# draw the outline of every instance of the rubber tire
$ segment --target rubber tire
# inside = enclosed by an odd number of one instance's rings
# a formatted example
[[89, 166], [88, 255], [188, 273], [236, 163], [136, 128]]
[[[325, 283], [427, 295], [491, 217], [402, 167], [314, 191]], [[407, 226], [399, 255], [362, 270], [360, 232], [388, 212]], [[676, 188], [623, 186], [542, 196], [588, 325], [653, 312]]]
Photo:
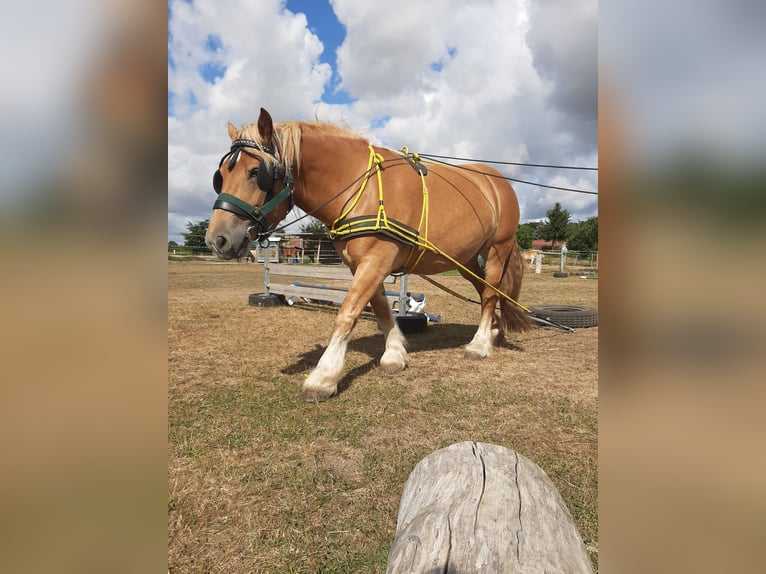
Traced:
[[277, 307], [286, 304], [283, 296], [271, 294], [272, 295], [267, 296], [263, 293], [251, 293], [248, 298], [248, 303], [250, 306], [261, 307]]
[[563, 278], [568, 277], [568, 273], [564, 272], [554, 272], [553, 275], [554, 278]]
[[395, 316], [398, 325], [403, 334], [408, 334], [425, 331], [427, 327], [428, 319], [426, 315], [422, 313], [416, 314], [408, 314], [404, 316]]
[[530, 310], [539, 317], [572, 328], [584, 328], [598, 326], [598, 312], [595, 308], [583, 306], [561, 305], [545, 305], [543, 306], [530, 306]]

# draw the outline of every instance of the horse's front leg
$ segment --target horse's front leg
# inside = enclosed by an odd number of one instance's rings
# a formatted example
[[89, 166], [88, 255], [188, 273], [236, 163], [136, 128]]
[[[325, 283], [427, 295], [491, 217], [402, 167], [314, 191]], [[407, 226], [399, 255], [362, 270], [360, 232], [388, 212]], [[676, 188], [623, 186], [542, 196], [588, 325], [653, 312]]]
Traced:
[[375, 265], [361, 263], [357, 268], [347, 294], [339, 310], [329, 344], [315, 368], [304, 382], [303, 387], [304, 400], [311, 402], [326, 400], [337, 392], [337, 385], [343, 371], [346, 349], [352, 332], [362, 312], [367, 304], [375, 294], [385, 275], [378, 270]]

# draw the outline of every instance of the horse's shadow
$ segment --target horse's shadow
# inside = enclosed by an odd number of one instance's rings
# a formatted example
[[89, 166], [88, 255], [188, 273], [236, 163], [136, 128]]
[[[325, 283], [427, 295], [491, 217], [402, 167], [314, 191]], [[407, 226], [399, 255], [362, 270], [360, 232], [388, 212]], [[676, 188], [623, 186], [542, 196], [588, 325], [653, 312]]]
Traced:
[[[408, 355], [422, 352], [454, 349], [456, 351], [470, 342], [476, 330], [476, 326], [460, 324], [438, 324], [430, 325], [425, 332], [406, 334]], [[346, 390], [355, 379], [368, 373], [376, 367], [385, 349], [385, 342], [381, 332], [371, 335], [353, 339], [349, 342], [348, 350], [365, 354], [371, 359], [347, 372], [338, 383], [338, 395]], [[306, 372], [314, 368], [324, 352], [326, 347], [316, 344], [314, 348], [303, 353], [296, 361], [280, 370], [282, 374], [292, 375]], [[524, 351], [521, 346], [504, 340], [498, 347], [509, 350]]]

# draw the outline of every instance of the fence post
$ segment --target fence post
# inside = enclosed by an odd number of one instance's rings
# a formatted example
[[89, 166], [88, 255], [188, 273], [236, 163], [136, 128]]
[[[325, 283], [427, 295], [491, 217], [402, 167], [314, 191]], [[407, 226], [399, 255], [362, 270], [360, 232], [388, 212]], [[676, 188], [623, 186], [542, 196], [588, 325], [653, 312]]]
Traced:
[[270, 257], [266, 256], [268, 257], [264, 257], [264, 294], [266, 297], [270, 296], [270, 272], [269, 261]]
[[568, 274], [564, 272], [564, 268], [566, 263], [566, 257], [568, 249], [567, 250], [566, 245], [562, 245], [560, 253], [560, 263], [558, 272], [554, 272], [553, 277], [558, 278], [563, 278], [568, 276]]
[[564, 271], [566, 255], [568, 251], [566, 247], [566, 245], [562, 245], [561, 248], [560, 264], [560, 268], [559, 270], [562, 274]]
[[406, 315], [407, 305], [407, 274], [400, 276], [399, 280], [400, 284], [398, 316], [402, 317]]

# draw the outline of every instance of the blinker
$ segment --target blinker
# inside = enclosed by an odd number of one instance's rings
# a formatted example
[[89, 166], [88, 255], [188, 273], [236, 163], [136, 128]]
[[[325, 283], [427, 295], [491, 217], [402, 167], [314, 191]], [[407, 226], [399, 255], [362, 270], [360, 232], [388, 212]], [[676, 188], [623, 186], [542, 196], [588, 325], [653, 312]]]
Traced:
[[270, 194], [273, 190], [275, 179], [275, 172], [272, 166], [263, 161], [262, 160], [258, 170], [257, 179], [257, 186], [263, 191]]
[[220, 195], [222, 188], [222, 175], [219, 168], [214, 174], [213, 179], [213, 187], [216, 193]]
[[[274, 191], [273, 190], [276, 177], [274, 169], [263, 161], [261, 161], [259, 168], [256, 168], [256, 181], [259, 189], [269, 194]], [[220, 168], [214, 173], [213, 180], [213, 188], [217, 194], [221, 194], [223, 180]]]

